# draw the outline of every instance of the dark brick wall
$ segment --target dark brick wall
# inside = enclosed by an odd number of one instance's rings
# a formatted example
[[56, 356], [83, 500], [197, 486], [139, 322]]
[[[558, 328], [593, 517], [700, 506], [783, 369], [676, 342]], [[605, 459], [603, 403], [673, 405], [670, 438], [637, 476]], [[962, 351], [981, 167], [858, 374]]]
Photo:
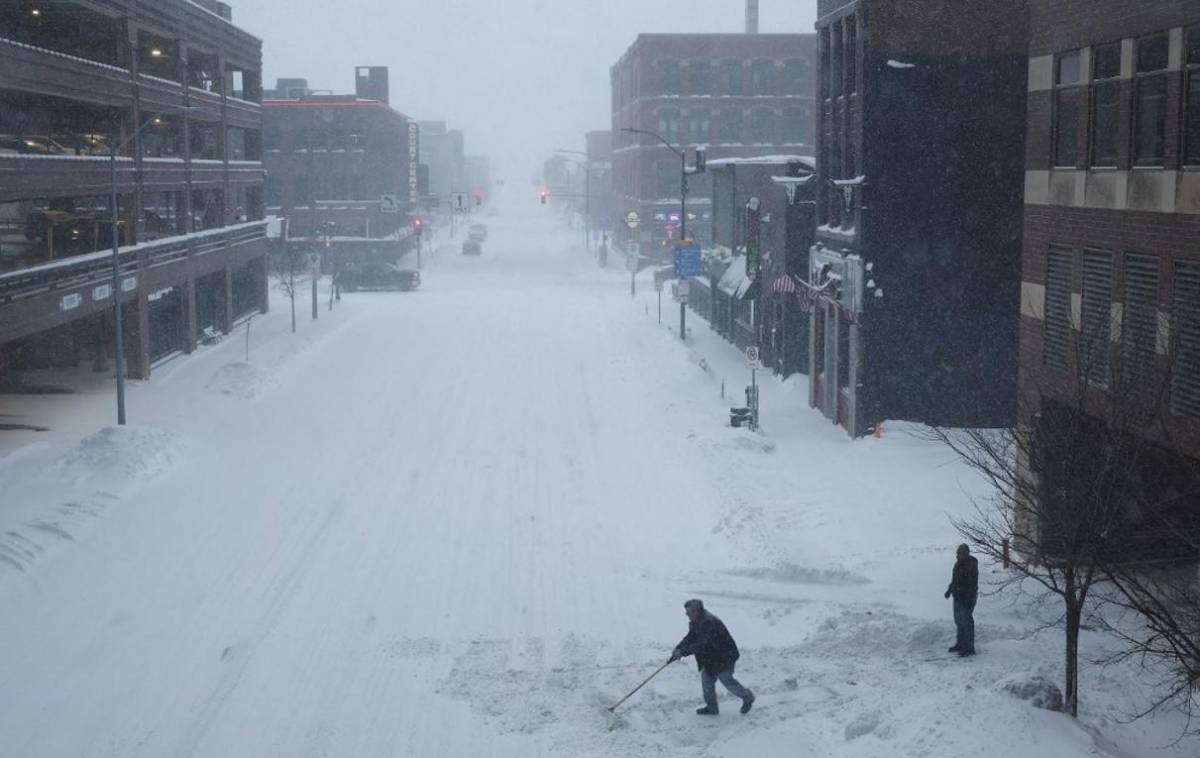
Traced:
[[1183, 26], [1200, 22], [1200, 0], [1029, 0], [1029, 54], [1035, 56], [1131, 37], [1140, 36], [1177, 26]]
[[1051, 244], [1080, 249], [1085, 247], [1122, 253], [1128, 252], [1200, 260], [1200, 216], [1192, 215], [1027, 205], [1025, 209], [1025, 239], [1023, 259], [1024, 280], [1041, 284], [1045, 282], [1045, 255]]
[[879, 0], [864, 0], [866, 5], [868, 38], [870, 47], [880, 52], [911, 53], [1023, 54], [1026, 49], [1026, 0]]

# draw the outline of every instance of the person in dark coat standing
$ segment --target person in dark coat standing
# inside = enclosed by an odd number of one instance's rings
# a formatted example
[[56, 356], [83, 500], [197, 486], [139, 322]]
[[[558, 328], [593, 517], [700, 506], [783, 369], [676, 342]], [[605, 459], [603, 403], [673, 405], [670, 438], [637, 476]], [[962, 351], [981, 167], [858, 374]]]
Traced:
[[749, 713], [755, 699], [754, 695], [734, 678], [734, 668], [740, 654], [736, 644], [723, 622], [705, 609], [702, 600], [692, 599], [683, 604], [689, 621], [689, 632], [672, 651], [671, 662], [694, 654], [701, 674], [702, 689], [705, 706], [697, 710], [698, 715], [715, 715], [719, 713], [715, 684], [718, 679], [729, 692], [742, 700], [741, 714]]
[[969, 548], [966, 544], [960, 544], [957, 550], [957, 559], [953, 569], [951, 582], [945, 594], [946, 599], [953, 597], [953, 612], [957, 633], [956, 644], [949, 648], [949, 652], [956, 653], [962, 657], [975, 655], [975, 638], [973, 614], [978, 594], [978, 560], [970, 555]]

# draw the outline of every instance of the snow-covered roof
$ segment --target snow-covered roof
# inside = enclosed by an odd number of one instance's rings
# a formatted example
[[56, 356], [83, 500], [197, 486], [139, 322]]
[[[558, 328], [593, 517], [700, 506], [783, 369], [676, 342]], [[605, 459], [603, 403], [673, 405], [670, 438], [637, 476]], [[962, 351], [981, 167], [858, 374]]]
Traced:
[[746, 255], [738, 255], [733, 258], [729, 266], [718, 282], [718, 288], [727, 294], [734, 295], [744, 286], [748, 287], [749, 283], [746, 273]]
[[815, 157], [795, 155], [770, 155], [763, 156], [740, 158], [723, 158], [707, 160], [707, 165], [711, 167], [718, 167], [736, 165], [784, 165], [792, 163], [801, 163], [811, 167], [815, 167], [816, 161]]

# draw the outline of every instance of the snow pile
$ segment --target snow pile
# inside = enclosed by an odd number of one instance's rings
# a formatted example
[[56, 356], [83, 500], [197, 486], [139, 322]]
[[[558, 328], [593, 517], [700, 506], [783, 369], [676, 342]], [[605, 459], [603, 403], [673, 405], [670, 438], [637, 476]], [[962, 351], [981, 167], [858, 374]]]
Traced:
[[222, 366], [213, 376], [207, 385], [206, 390], [211, 393], [250, 399], [256, 397], [268, 382], [269, 375], [253, 365], [243, 362], [236, 362]]
[[62, 476], [75, 481], [118, 481], [126, 477], [145, 480], [159, 475], [171, 466], [176, 459], [179, 449], [177, 435], [165, 430], [132, 426], [105, 428], [86, 438], [64, 456], [58, 467]]
[[1001, 684], [1001, 689], [1011, 695], [1019, 699], [1029, 701], [1034, 707], [1051, 711], [1062, 711], [1064, 702], [1061, 689], [1055, 684], [1041, 674], [1015, 676]]

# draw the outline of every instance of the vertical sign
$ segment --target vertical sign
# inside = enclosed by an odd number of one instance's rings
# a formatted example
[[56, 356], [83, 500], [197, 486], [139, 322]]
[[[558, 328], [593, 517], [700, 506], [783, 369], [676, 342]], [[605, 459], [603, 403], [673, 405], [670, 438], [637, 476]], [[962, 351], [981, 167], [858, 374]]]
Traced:
[[417, 123], [409, 121], [408, 130], [408, 141], [409, 173], [408, 182], [410, 203], [415, 203], [418, 196], [418, 175], [419, 153], [419, 128]]

